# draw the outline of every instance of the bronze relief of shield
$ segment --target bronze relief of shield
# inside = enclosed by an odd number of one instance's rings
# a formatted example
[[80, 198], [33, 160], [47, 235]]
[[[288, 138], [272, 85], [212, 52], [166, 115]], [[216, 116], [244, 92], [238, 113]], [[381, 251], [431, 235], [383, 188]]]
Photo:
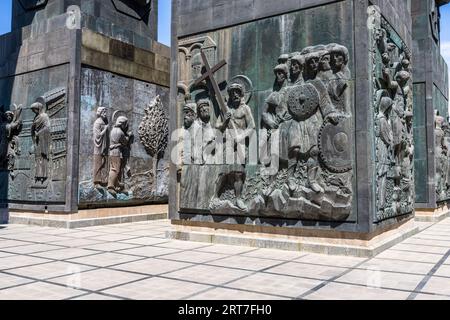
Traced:
[[352, 132], [352, 123], [351, 118], [342, 116], [339, 120], [338, 125], [326, 120], [322, 126], [319, 136], [319, 144], [321, 160], [328, 170], [334, 173], [344, 173], [352, 170], [352, 152], [353, 140], [351, 132]]

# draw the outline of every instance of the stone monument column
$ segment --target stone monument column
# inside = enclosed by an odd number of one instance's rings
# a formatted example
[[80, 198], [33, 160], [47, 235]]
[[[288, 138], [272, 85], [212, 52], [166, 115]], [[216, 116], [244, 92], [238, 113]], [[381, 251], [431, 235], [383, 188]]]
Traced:
[[425, 1], [413, 0], [412, 5], [413, 31], [413, 44], [415, 59], [417, 66], [414, 70], [414, 104], [416, 112], [416, 116], [414, 120], [415, 144], [416, 200], [416, 219], [423, 221], [436, 221], [444, 218], [450, 214], [449, 202], [450, 198], [450, 132], [448, 108], [449, 104], [449, 90], [448, 67], [440, 52], [440, 7], [450, 2], [446, 0], [429, 0]]
[[[110, 223], [120, 221], [115, 217], [127, 214], [147, 219], [151, 204], [168, 202], [168, 155], [167, 150], [168, 132], [169, 77], [169, 48], [157, 42], [158, 0], [13, 0], [12, 32], [0, 37], [0, 67], [1, 145], [0, 200], [10, 211], [10, 222], [17, 222], [45, 218], [50, 225], [81, 226], [88, 222], [73, 223], [81, 216], [89, 218], [108, 218]], [[69, 214], [71, 222], [51, 220], [57, 213]], [[98, 209], [77, 214], [79, 210]], [[121, 207], [134, 207], [130, 209], [113, 210]], [[32, 213], [47, 213], [43, 217]]]
[[[182, 155], [171, 165], [170, 214], [174, 230], [169, 235], [177, 239], [367, 256], [373, 255], [416, 231], [414, 224], [414, 156], [412, 87], [414, 62], [412, 50], [410, 1], [272, 1], [261, 0], [249, 1], [231, 0], [226, 2], [173, 0], [172, 29], [171, 131], [178, 129], [182, 137], [171, 146], [183, 151], [172, 153]], [[205, 99], [211, 107], [210, 117], [205, 112]]]

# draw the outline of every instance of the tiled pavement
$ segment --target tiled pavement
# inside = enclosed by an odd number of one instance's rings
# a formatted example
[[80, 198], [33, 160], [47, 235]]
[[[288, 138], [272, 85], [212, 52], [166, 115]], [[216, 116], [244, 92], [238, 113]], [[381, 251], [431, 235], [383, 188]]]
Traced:
[[71, 299], [80, 300], [125, 299], [218, 299], [223, 300], [246, 299], [385, 299], [392, 300], [415, 299], [450, 299], [450, 218], [434, 225], [421, 223], [422, 232], [371, 259], [323, 255], [240, 247], [165, 240], [165, 231], [169, 229], [169, 221], [157, 221], [71, 230], [15, 225], [0, 226], [0, 299]]

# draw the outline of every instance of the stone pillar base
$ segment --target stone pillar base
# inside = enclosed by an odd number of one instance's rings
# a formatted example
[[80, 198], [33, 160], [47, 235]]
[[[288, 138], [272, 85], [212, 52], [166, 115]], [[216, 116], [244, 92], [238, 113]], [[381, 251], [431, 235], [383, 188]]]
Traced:
[[128, 207], [116, 208], [109, 208], [86, 210], [81, 210], [77, 213], [71, 214], [48, 214], [24, 212], [9, 212], [9, 224], [22, 224], [71, 229], [114, 224], [128, 223], [152, 220], [167, 219], [168, 205], [149, 205], [147, 206]]
[[416, 208], [416, 211], [415, 220], [421, 222], [439, 222], [445, 219], [446, 218], [450, 217], [450, 204], [448, 203], [444, 203], [446, 204], [442, 204], [440, 207], [433, 209], [424, 209]]
[[372, 257], [417, 233], [419, 229], [415, 224], [414, 219], [373, 234], [354, 233], [322, 230], [292, 229], [272, 227], [236, 226], [208, 223], [192, 223], [184, 221], [172, 221], [172, 230], [166, 233], [166, 237], [170, 239], [228, 245], [234, 245], [295, 251], [303, 251], [324, 254], [363, 257]]

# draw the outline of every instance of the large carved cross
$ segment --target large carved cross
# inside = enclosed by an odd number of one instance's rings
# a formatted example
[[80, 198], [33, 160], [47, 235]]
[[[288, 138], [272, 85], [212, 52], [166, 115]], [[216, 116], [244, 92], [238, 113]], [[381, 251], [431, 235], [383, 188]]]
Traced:
[[224, 117], [229, 111], [229, 109], [224, 100], [219, 87], [218, 83], [214, 77], [214, 73], [216, 72], [226, 65], [227, 63], [224, 59], [215, 66], [211, 68], [211, 66], [204, 52], [201, 50], [201, 57], [206, 70], [206, 72], [200, 78], [195, 81], [195, 86], [196, 86], [208, 78], [212, 85], [214, 92], [215, 97], [218, 103]]

